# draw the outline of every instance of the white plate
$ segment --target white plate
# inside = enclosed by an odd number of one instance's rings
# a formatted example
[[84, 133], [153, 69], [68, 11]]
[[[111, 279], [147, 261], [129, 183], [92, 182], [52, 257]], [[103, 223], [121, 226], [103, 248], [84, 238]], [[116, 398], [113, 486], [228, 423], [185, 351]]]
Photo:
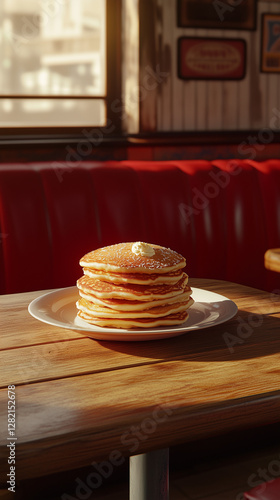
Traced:
[[220, 324], [232, 318], [237, 312], [238, 308], [234, 302], [219, 294], [205, 290], [191, 287], [193, 291], [192, 296], [195, 302], [188, 310], [189, 316], [185, 323], [177, 326], [172, 326], [158, 327], [147, 329], [122, 329], [104, 328], [88, 324], [83, 320], [77, 316], [76, 302], [79, 297], [76, 286], [60, 289], [45, 294], [32, 301], [29, 305], [28, 309], [30, 314], [37, 319], [48, 324], [80, 332], [89, 337], [100, 340], [136, 341], [151, 340], [177, 336], [192, 330], [196, 330], [213, 326]]

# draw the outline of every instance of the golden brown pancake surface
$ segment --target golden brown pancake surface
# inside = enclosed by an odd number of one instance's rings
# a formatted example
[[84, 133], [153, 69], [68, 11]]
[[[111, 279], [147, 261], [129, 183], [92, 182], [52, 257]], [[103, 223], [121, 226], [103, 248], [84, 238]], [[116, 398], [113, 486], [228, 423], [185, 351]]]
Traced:
[[146, 272], [147, 273], [164, 273], [185, 267], [186, 262], [184, 257], [176, 252], [168, 248], [153, 244], [150, 244], [154, 251], [154, 255], [150, 256], [136, 255], [132, 250], [133, 242], [126, 242], [104, 247], [90, 252], [80, 259], [80, 266], [89, 268], [100, 269], [107, 271], [127, 273], [127, 272], [140, 273]]

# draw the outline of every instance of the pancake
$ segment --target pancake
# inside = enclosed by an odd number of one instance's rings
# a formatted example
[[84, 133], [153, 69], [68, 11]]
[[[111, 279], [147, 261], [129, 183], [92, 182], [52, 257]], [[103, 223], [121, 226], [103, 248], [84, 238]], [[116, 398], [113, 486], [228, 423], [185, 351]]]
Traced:
[[131, 242], [121, 243], [101, 248], [90, 252], [80, 259], [80, 265], [87, 268], [101, 270], [106, 272], [129, 273], [163, 273], [172, 272], [185, 267], [186, 262], [184, 257], [171, 249], [152, 244], [142, 244], [149, 246], [155, 253], [151, 256], [134, 253], [131, 249], [135, 243]]
[[177, 283], [168, 285], [164, 284], [161, 284], [146, 286], [135, 284], [121, 284], [117, 285], [97, 279], [92, 279], [85, 275], [78, 279], [77, 284], [78, 288], [86, 292], [90, 293], [99, 298], [116, 298], [130, 300], [150, 301], [165, 298], [165, 299], [181, 294], [187, 283], [187, 276], [183, 272], [183, 276]]
[[151, 328], [159, 326], [171, 326], [184, 323], [188, 317], [188, 309], [194, 302], [191, 296], [192, 291], [188, 284], [188, 276], [184, 271], [186, 263], [185, 258], [173, 250], [157, 245], [140, 242], [131, 243], [122, 243], [101, 248], [88, 253], [80, 259], [80, 264], [83, 268], [84, 275], [76, 281], [80, 297], [76, 304], [78, 316], [88, 323], [102, 327], [131, 329], [135, 327], [140, 328]]
[[167, 315], [176, 313], [188, 309], [194, 302], [191, 297], [186, 300], [188, 301], [179, 302], [175, 302], [170, 304], [166, 304], [159, 306], [155, 306], [145, 310], [135, 311], [123, 311], [115, 310], [111, 308], [107, 307], [103, 307], [88, 301], [83, 298], [79, 299], [76, 304], [78, 309], [84, 313], [88, 315], [92, 315], [96, 317], [107, 318], [121, 319], [128, 318], [158, 318], [167, 316]]
[[78, 311], [78, 316], [84, 320], [89, 323], [100, 327], [119, 328], [123, 329], [140, 328], [154, 328], [160, 326], [173, 326], [181, 324], [185, 322], [189, 316], [186, 310], [177, 313], [171, 314], [165, 317], [161, 318], [146, 318], [124, 319], [119, 319], [101, 318], [92, 316], [82, 312], [83, 311]]
[[183, 277], [182, 269], [177, 270], [173, 272], [157, 274], [155, 273], [121, 273], [113, 272], [107, 273], [101, 270], [90, 268], [85, 267], [83, 271], [85, 275], [91, 277], [89, 278], [97, 279], [117, 284], [128, 283], [145, 285], [156, 284], [166, 284], [175, 283]]
[[182, 293], [173, 297], [171, 297], [167, 300], [163, 298], [163, 299], [148, 301], [134, 301], [130, 300], [118, 299], [101, 299], [91, 294], [84, 293], [82, 290], [79, 290], [79, 295], [84, 298], [88, 301], [101, 306], [105, 307], [109, 307], [118, 311], [136, 311], [149, 309], [149, 308], [166, 304], [166, 303], [171, 304], [177, 302], [183, 302], [187, 300], [192, 292], [188, 286], [186, 290], [182, 291]]

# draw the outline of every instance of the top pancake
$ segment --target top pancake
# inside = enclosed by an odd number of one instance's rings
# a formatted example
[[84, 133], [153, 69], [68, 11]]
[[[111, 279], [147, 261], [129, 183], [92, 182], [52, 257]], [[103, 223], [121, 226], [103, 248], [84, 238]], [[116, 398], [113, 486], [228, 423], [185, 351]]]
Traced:
[[132, 252], [132, 242], [126, 242], [100, 248], [90, 252], [80, 259], [80, 266], [92, 269], [102, 270], [106, 272], [127, 273], [163, 273], [172, 272], [185, 267], [186, 262], [184, 257], [171, 249], [159, 246], [160, 245], [150, 244], [154, 251], [154, 255], [150, 256], [137, 255]]

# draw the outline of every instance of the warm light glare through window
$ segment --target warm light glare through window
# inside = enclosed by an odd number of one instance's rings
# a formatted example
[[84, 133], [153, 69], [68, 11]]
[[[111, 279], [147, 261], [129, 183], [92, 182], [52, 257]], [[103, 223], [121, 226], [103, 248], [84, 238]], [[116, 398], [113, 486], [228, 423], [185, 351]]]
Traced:
[[[102, 97], [106, 97], [106, 58], [105, 54], [106, 26], [106, 0], [0, 0], [0, 59], [1, 63], [0, 80], [0, 126], [44, 126], [79, 125], [84, 120], [84, 124], [96, 125], [103, 124], [105, 117], [105, 103]], [[42, 99], [26, 99], [33, 96], [42, 96]], [[76, 99], [74, 97], [83, 97], [88, 99]], [[60, 96], [66, 99], [53, 99]], [[89, 99], [96, 96], [101, 99]], [[13, 96], [21, 97], [16, 100]]]

